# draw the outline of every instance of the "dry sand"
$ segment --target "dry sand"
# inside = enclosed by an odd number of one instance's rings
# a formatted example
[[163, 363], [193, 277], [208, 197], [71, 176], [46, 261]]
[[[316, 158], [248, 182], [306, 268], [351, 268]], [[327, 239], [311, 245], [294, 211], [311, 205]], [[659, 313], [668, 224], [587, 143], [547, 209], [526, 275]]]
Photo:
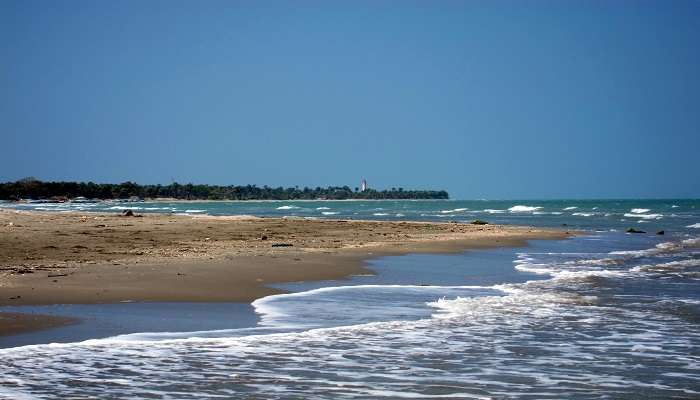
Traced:
[[[558, 230], [509, 226], [411, 222], [320, 220], [293, 218], [218, 217], [197, 217], [147, 214], [142, 217], [122, 217], [115, 214], [42, 213], [0, 210], [0, 305], [27, 305], [81, 303], [106, 303], [124, 301], [181, 301], [196, 302], [219, 301], [248, 301], [279, 292], [264, 285], [271, 283], [333, 279], [341, 279], [354, 274], [371, 272], [365, 268], [364, 259], [380, 256], [421, 252], [438, 253], [499, 246], [524, 246], [529, 239], [558, 239], [567, 237], [570, 233]], [[4, 323], [0, 323], [0, 335], [4, 332]]]

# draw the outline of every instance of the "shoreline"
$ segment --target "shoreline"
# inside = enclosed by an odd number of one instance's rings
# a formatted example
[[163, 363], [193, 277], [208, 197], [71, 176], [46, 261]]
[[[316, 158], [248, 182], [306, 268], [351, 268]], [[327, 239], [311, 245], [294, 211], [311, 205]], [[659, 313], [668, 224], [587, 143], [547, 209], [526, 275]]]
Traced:
[[353, 275], [373, 273], [367, 266], [367, 260], [379, 257], [416, 253], [457, 253], [473, 249], [526, 246], [529, 239], [564, 239], [574, 234], [562, 230], [525, 227], [441, 222], [331, 220], [325, 219], [188, 216], [147, 214], [140, 218], [119, 216], [115, 214], [17, 212], [0, 210], [0, 306], [115, 303], [120, 302], [251, 302], [255, 299], [284, 292], [265, 286], [271, 284], [305, 281], [346, 279]]

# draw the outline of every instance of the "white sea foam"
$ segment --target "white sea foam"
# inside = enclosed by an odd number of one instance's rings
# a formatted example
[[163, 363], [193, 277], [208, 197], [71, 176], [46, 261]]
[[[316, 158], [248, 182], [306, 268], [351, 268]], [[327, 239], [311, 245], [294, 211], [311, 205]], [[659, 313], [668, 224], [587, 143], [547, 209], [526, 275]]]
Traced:
[[141, 210], [142, 208], [143, 207], [133, 206], [113, 206], [108, 208], [108, 209], [115, 210]]
[[484, 315], [491, 315], [495, 312], [509, 314], [527, 314], [537, 317], [550, 317], [555, 315], [561, 304], [588, 304], [596, 300], [592, 297], [561, 293], [541, 293], [524, 291], [515, 286], [499, 285], [501, 290], [510, 293], [506, 296], [464, 297], [458, 297], [454, 299], [441, 299], [427, 304], [439, 310], [433, 317], [440, 318], [478, 318]]
[[[686, 323], [661, 321], [619, 308], [597, 307], [595, 297], [563, 292], [548, 292], [533, 284], [497, 285], [507, 295], [463, 296], [430, 300], [422, 305], [434, 318], [378, 322], [287, 332], [210, 338], [198, 337], [141, 341], [138, 337], [105, 339], [71, 344], [34, 346], [0, 351], [3, 362], [0, 374], [4, 394], [17, 399], [13, 392], [44, 397], [56, 392], [67, 398], [121, 397], [128, 398], [158, 397], [173, 398], [196, 391], [210, 397], [227, 397], [244, 391], [247, 397], [299, 397], [312, 392], [320, 398], [369, 398], [388, 397], [429, 398], [444, 397], [467, 398], [572, 398], [647, 393], [651, 397], [697, 397], [693, 390], [698, 361], [687, 355], [696, 352], [699, 335]], [[388, 289], [363, 287], [304, 292], [285, 300], [300, 300], [296, 305], [301, 311], [316, 295], [321, 303], [344, 292]], [[643, 374], [662, 361], [666, 370], [675, 374], [671, 380], [658, 373], [653, 383], [641, 382], [630, 370], [625, 353], [644, 353], [631, 355]], [[396, 293], [414, 290], [424, 292], [441, 287], [396, 287]], [[259, 301], [274, 313], [276, 298]], [[331, 316], [336, 309], [320, 304], [321, 313]], [[380, 307], [381, 300], [354, 295]], [[417, 304], [405, 304], [408, 310], [414, 310]], [[589, 369], [584, 365], [594, 360], [596, 365]], [[142, 384], [157, 381], [159, 385]]]
[[663, 214], [653, 214], [633, 213], [625, 213], [624, 216], [630, 218], [639, 218], [651, 220], [652, 219], [659, 219], [663, 218]]
[[691, 248], [700, 247], [700, 237], [696, 238], [692, 238], [683, 240], [679, 242], [665, 242], [657, 244], [655, 247], [646, 249], [638, 250], [614, 251], [610, 252], [611, 255], [619, 255], [628, 256], [636, 258], [641, 257], [645, 257], [663, 254], [677, 253], [682, 251], [687, 248]]
[[208, 210], [191, 209], [185, 210], [186, 213], [203, 213], [207, 211]]
[[288, 205], [284, 205], [286, 206], [282, 206], [275, 208], [278, 210], [284, 210], [297, 209], [300, 207]]
[[454, 208], [456, 209], [447, 210], [443, 210], [439, 212], [442, 213], [444, 214], [447, 213], [453, 213], [460, 212], [468, 210], [468, 208]]
[[700, 223], [694, 223], [696, 224], [688, 225], [687, 228], [691, 228], [700, 229]]
[[682, 271], [694, 267], [700, 267], [700, 259], [687, 259], [681, 260], [657, 264], [648, 264], [634, 267], [630, 271], [637, 272], [673, 272]]
[[388, 213], [373, 213], [374, 216], [384, 216], [389, 215]]
[[499, 209], [484, 209], [483, 211], [488, 213], [491, 214], [498, 214], [503, 213], [507, 210]]
[[336, 215], [340, 213], [338, 212], [333, 212], [327, 211], [323, 211], [322, 214], [325, 215]]
[[[433, 299], [441, 296], [465, 294], [496, 294], [492, 288], [483, 286], [433, 286], [411, 285], [357, 285], [349, 286], [326, 287], [300, 292], [267, 296], [251, 303], [261, 318], [263, 326], [278, 328], [320, 327], [339, 323], [345, 325], [365, 323], [380, 320], [390, 320], [411, 315], [418, 317], [427, 316], [425, 310], [406, 307], [412, 302], [419, 304], [421, 299]], [[378, 296], [385, 298], [382, 302], [375, 301]], [[332, 306], [333, 311], [330, 315], [327, 310]]]
[[512, 207], [507, 210], [514, 213], [519, 212], [530, 212], [542, 209], [542, 207], [536, 206], [516, 205]]
[[328, 210], [331, 208], [327, 207], [317, 207], [316, 210]]
[[567, 207], [563, 209], [565, 211], [574, 210], [578, 208], [579, 207], [573, 206], [569, 207]]
[[631, 213], [638, 214], [642, 214], [646, 213], [650, 211], [650, 209], [638, 208], [634, 208], [630, 210]]
[[697, 237], [695, 238], [686, 239], [680, 242], [684, 246], [693, 248], [698, 247], [700, 247], [700, 237]]
[[578, 216], [589, 217], [595, 215], [594, 213], [578, 212], [572, 213], [573, 216]]

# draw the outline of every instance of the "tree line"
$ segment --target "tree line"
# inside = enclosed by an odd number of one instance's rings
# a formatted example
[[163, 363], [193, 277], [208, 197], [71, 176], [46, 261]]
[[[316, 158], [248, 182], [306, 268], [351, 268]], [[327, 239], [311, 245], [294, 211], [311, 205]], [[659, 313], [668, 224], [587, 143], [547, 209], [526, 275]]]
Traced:
[[388, 190], [379, 190], [369, 189], [362, 191], [345, 186], [331, 186], [324, 188], [276, 187], [249, 185], [232, 185], [228, 186], [174, 183], [167, 185], [140, 185], [133, 182], [127, 182], [116, 184], [104, 184], [89, 182], [45, 182], [32, 178], [27, 178], [14, 182], [0, 183], [0, 200], [38, 199], [73, 199], [77, 197], [84, 197], [88, 199], [127, 199], [135, 197], [143, 199], [170, 198], [192, 200], [304, 200], [325, 199], [334, 200], [357, 199], [449, 199], [448, 193], [443, 190], [405, 190], [401, 188], [392, 188]]

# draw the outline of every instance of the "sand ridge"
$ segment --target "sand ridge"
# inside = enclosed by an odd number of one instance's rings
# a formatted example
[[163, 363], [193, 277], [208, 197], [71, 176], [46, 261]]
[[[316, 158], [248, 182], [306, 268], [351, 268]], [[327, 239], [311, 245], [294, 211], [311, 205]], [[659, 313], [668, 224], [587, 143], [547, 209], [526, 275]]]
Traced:
[[0, 305], [76, 303], [100, 303], [128, 301], [249, 301], [280, 291], [264, 286], [269, 283], [312, 280], [341, 279], [353, 274], [368, 273], [364, 261], [376, 256], [422, 252], [458, 252], [473, 248], [497, 246], [521, 246], [531, 239], [557, 239], [569, 236], [568, 232], [552, 229], [457, 223], [370, 221], [292, 218], [220, 217], [147, 214], [141, 217], [123, 217], [116, 214], [44, 213], [0, 210]]

